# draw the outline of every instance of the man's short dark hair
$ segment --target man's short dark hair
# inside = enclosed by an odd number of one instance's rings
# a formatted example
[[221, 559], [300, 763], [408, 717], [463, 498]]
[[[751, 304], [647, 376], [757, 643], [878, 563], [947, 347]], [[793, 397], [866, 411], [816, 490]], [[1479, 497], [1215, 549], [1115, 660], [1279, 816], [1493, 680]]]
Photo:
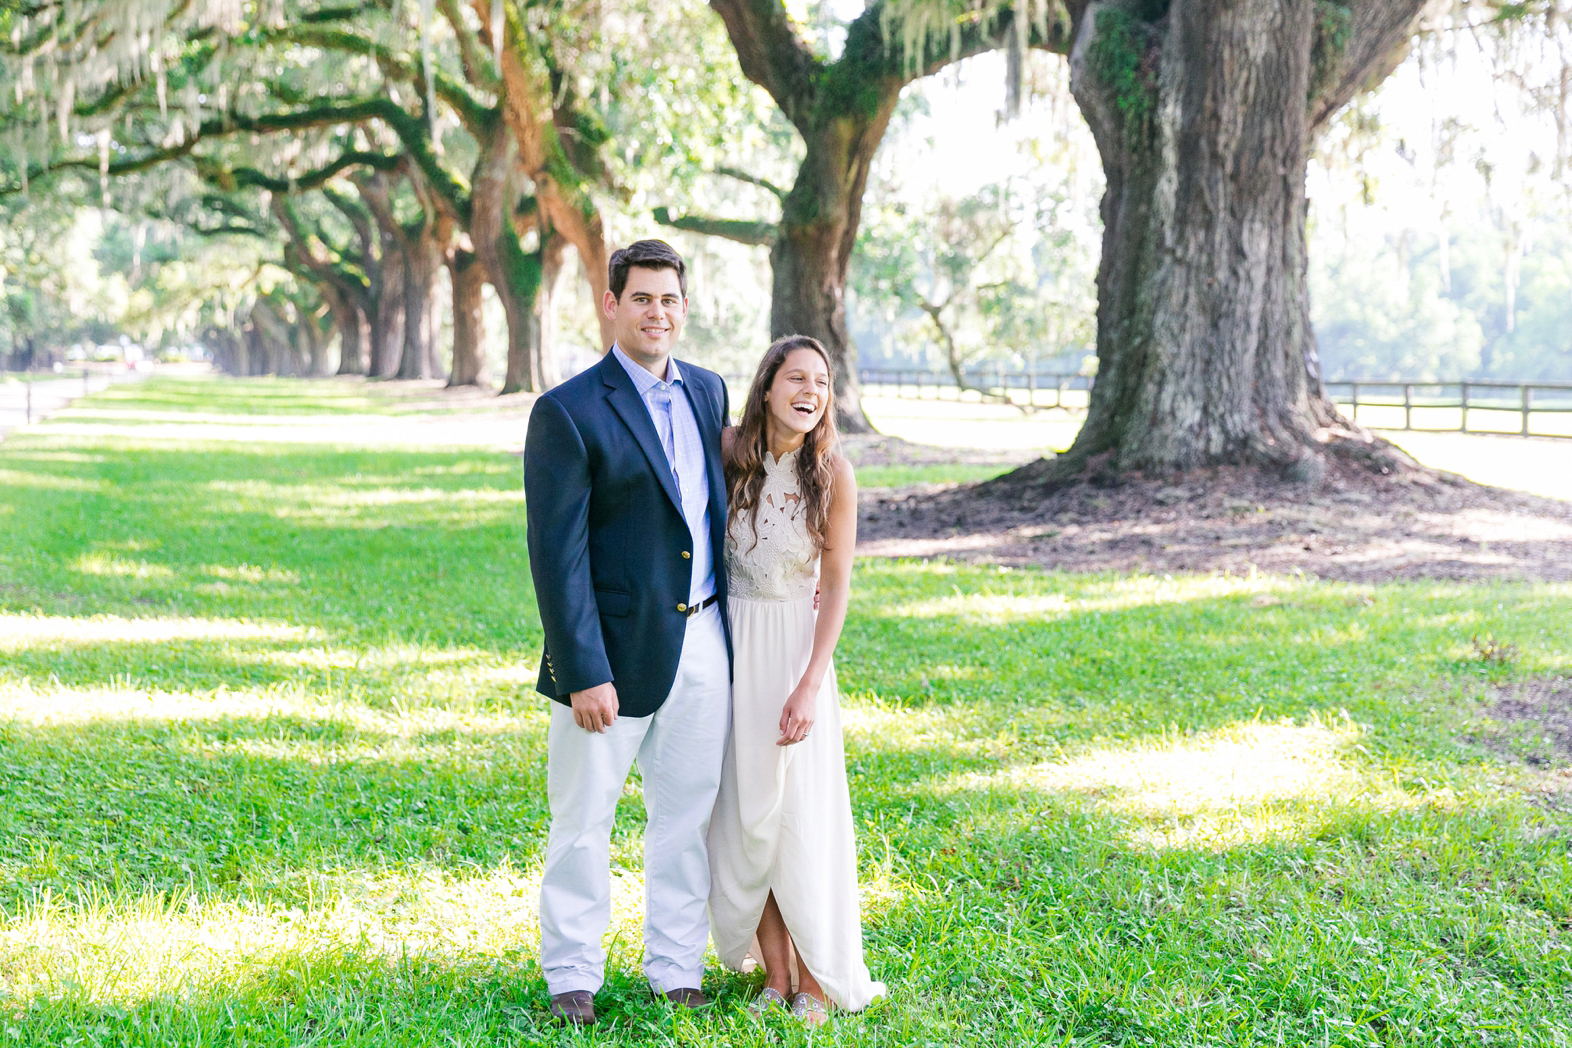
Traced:
[[619, 302], [626, 286], [629, 269], [636, 266], [651, 269], [671, 269], [676, 272], [682, 297], [686, 298], [686, 265], [680, 254], [666, 242], [656, 239], [647, 239], [635, 242], [613, 253], [609, 262], [609, 289]]

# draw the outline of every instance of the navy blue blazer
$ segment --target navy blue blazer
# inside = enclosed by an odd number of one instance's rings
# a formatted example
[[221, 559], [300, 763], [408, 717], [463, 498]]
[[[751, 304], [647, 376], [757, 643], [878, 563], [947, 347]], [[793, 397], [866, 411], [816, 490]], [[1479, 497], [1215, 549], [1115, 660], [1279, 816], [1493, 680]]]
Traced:
[[[601, 362], [538, 398], [530, 414], [524, 460], [529, 559], [546, 643], [537, 690], [566, 705], [572, 693], [611, 681], [617, 689], [620, 715], [638, 717], [653, 714], [666, 699], [676, 676], [687, 620], [684, 610], [692, 582], [691, 535], [681, 511], [677, 487], [648, 411], [623, 365], [609, 351]], [[730, 420], [726, 384], [714, 373], [679, 360], [683, 381], [705, 448], [715, 585], [724, 624], [726, 584], [723, 556], [727, 501], [720, 456], [720, 430]]]

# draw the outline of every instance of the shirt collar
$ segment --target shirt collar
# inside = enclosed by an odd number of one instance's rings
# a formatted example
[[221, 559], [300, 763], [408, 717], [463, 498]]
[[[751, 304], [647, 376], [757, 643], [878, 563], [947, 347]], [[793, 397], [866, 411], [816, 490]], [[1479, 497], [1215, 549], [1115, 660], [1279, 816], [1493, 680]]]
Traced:
[[[612, 352], [628, 373], [641, 397], [651, 389], [659, 385], [661, 381], [645, 368], [632, 360], [615, 342], [612, 347]], [[668, 357], [666, 382], [671, 385], [682, 385], [682, 378], [675, 358]]]

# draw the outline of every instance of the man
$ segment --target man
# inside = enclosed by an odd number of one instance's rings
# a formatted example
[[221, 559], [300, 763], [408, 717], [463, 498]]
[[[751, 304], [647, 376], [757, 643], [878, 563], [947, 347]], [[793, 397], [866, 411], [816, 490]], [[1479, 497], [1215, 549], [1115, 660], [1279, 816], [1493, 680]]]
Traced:
[[532, 410], [524, 456], [530, 562], [546, 643], [538, 689], [555, 700], [548, 738], [548, 796], [552, 818], [541, 888], [542, 962], [556, 1019], [573, 1025], [594, 1023], [593, 995], [602, 984], [610, 909], [609, 840], [616, 805], [635, 757], [641, 770], [646, 811], [645, 854], [646, 901], [644, 970], [654, 992], [683, 1007], [708, 1004], [699, 989], [708, 930], [706, 905], [709, 883], [705, 838], [720, 775], [730, 711], [730, 640], [725, 619], [725, 574], [720, 562], [727, 513], [719, 445], [729, 415], [726, 388], [718, 375], [670, 357], [687, 313], [684, 261], [668, 244], [645, 239], [613, 254], [604, 306], [617, 340], [599, 364], [542, 396]]

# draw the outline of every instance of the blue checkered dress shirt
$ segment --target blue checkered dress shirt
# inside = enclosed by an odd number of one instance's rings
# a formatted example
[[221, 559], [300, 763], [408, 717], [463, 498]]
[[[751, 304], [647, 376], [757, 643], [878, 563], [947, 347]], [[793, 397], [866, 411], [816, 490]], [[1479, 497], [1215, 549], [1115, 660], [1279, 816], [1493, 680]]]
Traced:
[[711, 547], [709, 495], [702, 438], [676, 360], [668, 358], [667, 378], [663, 381], [635, 362], [614, 343], [612, 351], [629, 375], [649, 413], [656, 432], [664, 449], [681, 497], [682, 512], [692, 537], [692, 579], [688, 604], [697, 604], [715, 592], [713, 551]]

